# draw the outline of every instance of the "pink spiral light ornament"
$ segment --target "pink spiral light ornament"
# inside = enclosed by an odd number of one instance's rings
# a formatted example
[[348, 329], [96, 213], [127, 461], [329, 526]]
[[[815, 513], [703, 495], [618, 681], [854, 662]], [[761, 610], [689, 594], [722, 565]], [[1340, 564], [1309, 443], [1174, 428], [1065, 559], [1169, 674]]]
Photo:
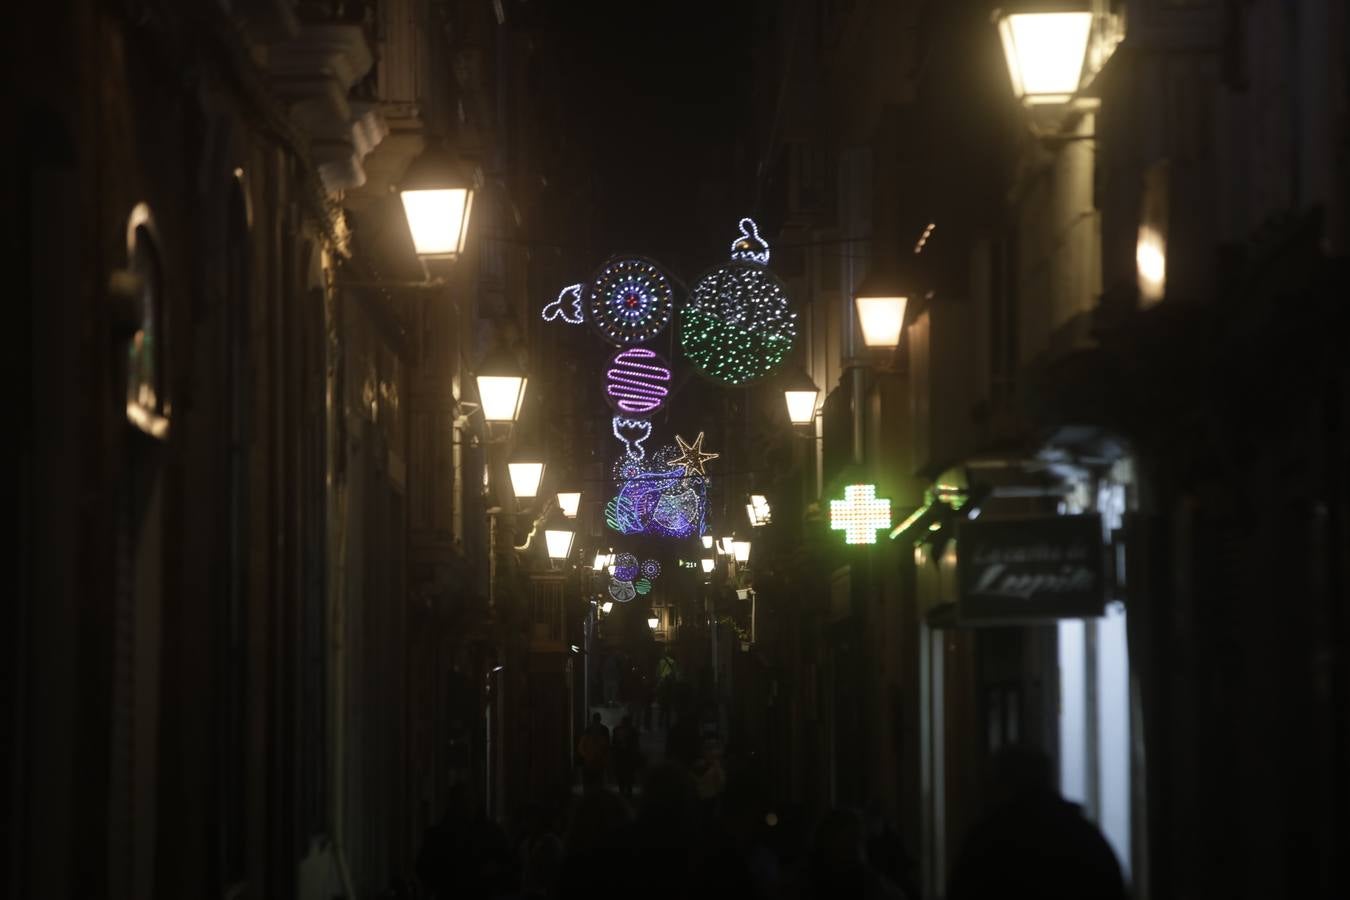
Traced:
[[663, 404], [668, 394], [667, 386], [672, 376], [669, 364], [655, 352], [644, 348], [636, 347], [620, 351], [611, 358], [606, 377], [606, 393], [609, 403], [614, 409], [629, 415], [647, 416], [658, 410]]

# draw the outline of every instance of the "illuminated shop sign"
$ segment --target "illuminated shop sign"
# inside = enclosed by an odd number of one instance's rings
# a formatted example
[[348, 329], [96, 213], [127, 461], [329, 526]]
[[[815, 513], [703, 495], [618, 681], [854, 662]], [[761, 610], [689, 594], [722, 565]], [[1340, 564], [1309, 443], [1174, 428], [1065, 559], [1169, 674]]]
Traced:
[[1098, 515], [1085, 515], [1013, 520], [981, 520], [961, 522], [957, 531], [957, 563], [960, 592], [957, 611], [959, 621], [971, 624], [1101, 616], [1104, 608], [1102, 527]]

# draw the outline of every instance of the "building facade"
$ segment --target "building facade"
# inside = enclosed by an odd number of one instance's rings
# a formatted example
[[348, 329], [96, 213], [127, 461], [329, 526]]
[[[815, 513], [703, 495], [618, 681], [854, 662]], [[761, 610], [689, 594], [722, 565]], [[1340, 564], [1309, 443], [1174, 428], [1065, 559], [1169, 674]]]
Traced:
[[[525, 712], [505, 704], [491, 671], [527, 645], [527, 573], [541, 557], [518, 552], [533, 513], [518, 516], [487, 432], [472, 375], [491, 346], [524, 354], [531, 339], [525, 317], [532, 276], [523, 237], [545, 226], [538, 176], [557, 162], [532, 128], [535, 85], [547, 60], [522, 3], [355, 2], [48, 3], [22, 11], [10, 38], [17, 71], [59, 73], [23, 82], [20, 101], [31, 132], [20, 157], [18, 236], [29, 302], [23, 363], [31, 389], [16, 482], [23, 531], [5, 656], [6, 892], [15, 896], [351, 896], [378, 892], [412, 875], [424, 830], [443, 815], [452, 786], [465, 785], [496, 816], [524, 790], [494, 779], [493, 753], [520, 746]], [[411, 163], [433, 145], [456, 153], [477, 186], [467, 248], [454, 263], [425, 266], [415, 257], [396, 189]], [[514, 513], [499, 532], [489, 511], [507, 504]]]
[[[921, 862], [923, 893], [941, 897], [967, 830], [981, 815], [990, 759], [1006, 743], [1038, 744], [1054, 757], [1061, 791], [1106, 833], [1137, 896], [1337, 892], [1344, 880], [1329, 863], [1346, 832], [1326, 805], [1346, 797], [1344, 692], [1346, 491], [1334, 460], [1345, 459], [1346, 364], [1334, 347], [1345, 268], [1345, 8], [1332, 4], [1138, 2], [1080, 4], [1094, 18], [1080, 90], [1056, 115], [1018, 103], [989, 3], [803, 3], [765, 12], [759, 81], [762, 212], [781, 245], [799, 245], [794, 288], [807, 329], [801, 363], [822, 394], [815, 426], [800, 433], [799, 480], [776, 486], [775, 503], [803, 498], [803, 514], [781, 538], [784, 556], [807, 560], [761, 593], [782, 617], [773, 649], [797, 698], [782, 731], [792, 800], [818, 806], [880, 800]], [[973, 582], [999, 540], [1049, 546], [1086, 523], [1095, 607], [980, 605]], [[903, 339], [880, 358], [861, 347], [851, 302], [865, 274], [904, 261], [912, 276]], [[863, 481], [891, 500], [893, 522], [874, 547], [844, 549], [828, 528], [828, 501]]]

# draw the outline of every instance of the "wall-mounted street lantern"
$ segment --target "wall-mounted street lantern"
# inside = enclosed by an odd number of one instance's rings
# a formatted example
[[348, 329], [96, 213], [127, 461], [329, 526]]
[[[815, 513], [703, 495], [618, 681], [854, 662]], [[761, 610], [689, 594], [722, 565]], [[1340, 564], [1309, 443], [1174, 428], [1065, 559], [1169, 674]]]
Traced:
[[705, 557], [701, 559], [702, 571], [706, 574], [711, 574], [716, 563], [712, 557]]
[[440, 147], [430, 147], [411, 163], [400, 184], [400, 195], [417, 257], [426, 260], [454, 260], [464, 251], [471, 215], [473, 199], [473, 185], [453, 155]]
[[608, 562], [608, 554], [602, 551], [597, 551], [593, 561], [592, 567], [597, 573], [602, 572], [607, 568]]
[[481, 408], [486, 421], [490, 423], [513, 423], [518, 419], [527, 387], [528, 379], [513, 355], [499, 346], [489, 353], [479, 365], [475, 378], [478, 388]]
[[871, 271], [857, 289], [854, 300], [858, 323], [865, 344], [868, 348], [889, 349], [898, 346], [903, 328], [905, 312], [913, 287], [902, 283], [899, 276], [882, 271]]
[[559, 563], [569, 558], [575, 534], [573, 530], [561, 527], [545, 530], [545, 537], [548, 556], [552, 562]]
[[702, 545], [705, 550], [709, 550], [713, 549], [714, 539], [711, 535], [703, 535], [701, 538]]
[[581, 492], [557, 492], [557, 498], [558, 506], [564, 516], [569, 519], [577, 517], [581, 498]]
[[738, 540], [733, 542], [733, 554], [734, 558], [737, 563], [747, 563], [751, 550], [751, 541]]
[[1062, 105], [1068, 103], [1080, 87], [1092, 28], [1093, 16], [1084, 3], [1044, 2], [1011, 7], [997, 12], [998, 28], [1015, 95], [1027, 107]]
[[660, 622], [659, 617], [652, 616], [647, 619], [647, 623], [650, 629], [654, 631], [658, 629]]
[[733, 548], [734, 538], [730, 536], [726, 536], [719, 539], [718, 546], [720, 552], [724, 555], [729, 556], [733, 554]]
[[814, 420], [819, 390], [814, 382], [806, 372], [799, 369], [786, 383], [783, 392], [790, 422], [794, 425], [810, 425]]
[[530, 456], [523, 458], [508, 463], [508, 471], [512, 486], [513, 492], [518, 499], [532, 499], [537, 497], [545, 466], [544, 462]]

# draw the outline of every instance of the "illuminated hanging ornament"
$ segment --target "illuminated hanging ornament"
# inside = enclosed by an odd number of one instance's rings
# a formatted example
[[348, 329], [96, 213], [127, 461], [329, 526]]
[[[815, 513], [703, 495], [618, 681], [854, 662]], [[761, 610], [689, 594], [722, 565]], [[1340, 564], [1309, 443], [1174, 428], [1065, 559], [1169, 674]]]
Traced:
[[659, 409], [665, 401], [672, 375], [670, 365], [655, 352], [641, 347], [633, 347], [619, 351], [610, 360], [606, 376], [606, 394], [611, 407], [621, 414], [642, 416], [649, 415]]
[[646, 578], [652, 580], [656, 579], [662, 571], [659, 562], [653, 559], [643, 560], [641, 568], [641, 574]]
[[760, 237], [756, 223], [751, 219], [747, 217], [739, 221], [740, 234], [731, 246], [731, 260], [752, 262], [761, 265], [765, 265], [769, 262], [770, 254], [768, 243]]
[[634, 554], [627, 552], [622, 552], [617, 555], [612, 571], [614, 579], [631, 582], [638, 577], [640, 568], [638, 560]]
[[636, 591], [632, 582], [619, 580], [611, 578], [608, 589], [609, 596], [615, 601], [621, 603], [626, 603], [634, 599], [636, 595]]
[[720, 456], [720, 454], [703, 452], [702, 447], [705, 436], [701, 431], [692, 443], [687, 442], [677, 434], [676, 439], [681, 455], [670, 460], [668, 464], [673, 467], [683, 467], [688, 474], [706, 475], [704, 467], [705, 463]]
[[641, 419], [631, 419], [617, 416], [612, 419], [612, 433], [625, 447], [624, 458], [635, 462], [640, 461], [645, 457], [645, 449], [641, 444], [650, 437], [652, 430], [652, 422]]
[[792, 312], [784, 284], [763, 265], [769, 258], [768, 245], [759, 236], [752, 219], [741, 220], [742, 235], [732, 245], [732, 260], [705, 273], [694, 284], [682, 313], [680, 340], [685, 354], [702, 373], [725, 384], [739, 385], [758, 379], [777, 369], [793, 346], [797, 331], [796, 314]]
[[637, 594], [645, 596], [651, 592], [652, 588], [651, 582], [645, 578], [641, 578], [634, 582], [634, 587]]
[[[582, 304], [582, 284], [574, 284], [563, 289], [555, 300], [544, 307], [541, 314], [544, 321], [550, 322], [560, 318], [567, 324], [577, 325], [583, 323], [584, 319]], [[563, 306], [566, 298], [567, 305]]]
[[656, 336], [666, 328], [672, 318], [674, 297], [670, 279], [654, 262], [640, 257], [612, 259], [602, 265], [587, 288], [585, 306], [590, 322], [607, 341], [620, 346], [640, 344]]
[[701, 475], [688, 472], [684, 466], [671, 466], [676, 450], [666, 447], [654, 454], [652, 459], [637, 462], [630, 457], [619, 461], [615, 468], [615, 477], [620, 486], [617, 495], [606, 504], [605, 513], [607, 523], [611, 529], [623, 534], [646, 534], [676, 538], [695, 537], [703, 531], [707, 507], [707, 479]]

